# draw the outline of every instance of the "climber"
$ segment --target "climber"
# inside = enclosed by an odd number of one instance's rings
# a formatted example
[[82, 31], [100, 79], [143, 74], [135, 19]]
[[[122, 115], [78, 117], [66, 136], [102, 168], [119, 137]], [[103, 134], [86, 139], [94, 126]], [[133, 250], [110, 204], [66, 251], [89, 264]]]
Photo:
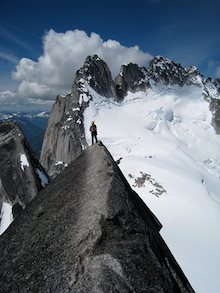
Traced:
[[92, 121], [92, 126], [91, 124], [90, 129], [92, 140], [92, 145], [94, 142], [94, 137], [97, 144], [97, 127], [94, 123], [94, 121]]

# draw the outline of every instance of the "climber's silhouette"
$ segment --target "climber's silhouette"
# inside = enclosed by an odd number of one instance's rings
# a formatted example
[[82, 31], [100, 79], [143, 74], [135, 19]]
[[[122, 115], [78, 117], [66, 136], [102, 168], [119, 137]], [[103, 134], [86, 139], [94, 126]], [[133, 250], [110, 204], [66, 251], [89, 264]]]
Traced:
[[90, 129], [92, 140], [92, 145], [94, 142], [94, 137], [95, 139], [96, 144], [97, 142], [97, 127], [94, 123], [94, 121], [92, 121], [92, 126], [91, 124]]

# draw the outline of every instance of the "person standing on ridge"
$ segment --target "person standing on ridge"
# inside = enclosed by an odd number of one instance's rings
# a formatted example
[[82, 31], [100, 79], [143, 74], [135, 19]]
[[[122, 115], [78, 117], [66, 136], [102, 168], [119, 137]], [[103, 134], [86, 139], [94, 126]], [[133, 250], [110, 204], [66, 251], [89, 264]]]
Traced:
[[97, 144], [97, 127], [94, 123], [94, 121], [92, 121], [92, 126], [91, 124], [90, 129], [92, 140], [92, 145], [94, 142], [94, 137]]

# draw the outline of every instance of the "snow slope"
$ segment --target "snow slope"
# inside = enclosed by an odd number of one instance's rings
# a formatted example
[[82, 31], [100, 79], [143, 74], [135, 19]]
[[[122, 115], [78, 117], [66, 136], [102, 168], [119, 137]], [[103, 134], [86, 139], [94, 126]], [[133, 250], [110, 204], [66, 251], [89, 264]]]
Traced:
[[3, 202], [0, 215], [0, 235], [7, 229], [13, 220], [12, 208], [10, 204]]
[[88, 130], [93, 119], [98, 127], [98, 137], [108, 148], [115, 160], [122, 158], [119, 166], [132, 187], [137, 192], [163, 225], [161, 232], [162, 236], [186, 275], [194, 289], [198, 293], [219, 292], [220, 282], [219, 278], [220, 270], [220, 194], [219, 190], [220, 184], [220, 136], [216, 135], [211, 123], [211, 114], [208, 103], [203, 98], [203, 88], [195, 85], [181, 87], [177, 86], [167, 87], [162, 85], [148, 89], [147, 93], [141, 92], [128, 94], [122, 103], [116, 103], [112, 100], [101, 97], [85, 83], [85, 87], [89, 90], [92, 99], [84, 114], [85, 131], [88, 143], [91, 144], [90, 134]]

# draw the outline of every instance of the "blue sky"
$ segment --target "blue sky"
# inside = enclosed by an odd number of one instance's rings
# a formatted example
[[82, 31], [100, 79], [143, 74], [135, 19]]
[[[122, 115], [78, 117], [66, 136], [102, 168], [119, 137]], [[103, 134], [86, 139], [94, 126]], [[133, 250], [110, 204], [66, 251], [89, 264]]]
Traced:
[[0, 109], [50, 108], [57, 94], [66, 94], [70, 91], [75, 72], [82, 66], [87, 56], [96, 53], [108, 63], [114, 77], [119, 73], [120, 65], [131, 61], [139, 65], [148, 67], [150, 61], [154, 56], [161, 55], [187, 67], [195, 65], [205, 77], [220, 78], [220, 0], [212, 0], [114, 0], [110, 1], [88, 0], [79, 1], [55, 0], [0, 0]]

